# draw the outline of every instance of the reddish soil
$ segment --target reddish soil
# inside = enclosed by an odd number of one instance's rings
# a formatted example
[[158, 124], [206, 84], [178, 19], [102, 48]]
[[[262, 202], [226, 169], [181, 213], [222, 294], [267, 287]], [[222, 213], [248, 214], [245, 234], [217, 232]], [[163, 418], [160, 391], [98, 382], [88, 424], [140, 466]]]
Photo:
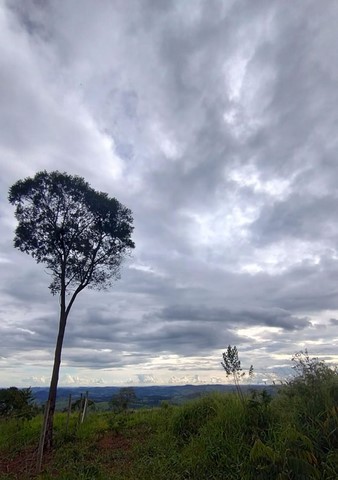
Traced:
[[[100, 457], [101, 465], [105, 465], [106, 469], [111, 472], [121, 468], [127, 468], [132, 462], [132, 446], [135, 441], [135, 437], [132, 438], [126, 437], [122, 434], [115, 434], [107, 432], [93, 444], [93, 449], [98, 457]], [[37, 448], [30, 447], [15, 454], [5, 454], [0, 453], [0, 477], [7, 475], [14, 480], [30, 480], [36, 478]], [[44, 458], [42, 470], [47, 470], [57, 478], [57, 472], [53, 465], [53, 452], [44, 456]]]
[[14, 455], [6, 455], [0, 454], [0, 475], [10, 475], [14, 479], [18, 479], [22, 480], [31, 478], [36, 470], [37, 454], [36, 448], [29, 447], [19, 453]]
[[117, 450], [121, 449], [125, 451], [130, 450], [132, 446], [132, 442], [131, 439], [127, 438], [120, 434], [116, 434], [114, 435], [107, 433], [98, 441], [97, 445], [100, 450]]
[[133, 457], [132, 448], [136, 438], [132, 439], [121, 434], [116, 434], [106, 433], [98, 442], [96, 446], [98, 450], [98, 454], [100, 455], [101, 465], [111, 474], [114, 472], [123, 471], [125, 472], [132, 464]]

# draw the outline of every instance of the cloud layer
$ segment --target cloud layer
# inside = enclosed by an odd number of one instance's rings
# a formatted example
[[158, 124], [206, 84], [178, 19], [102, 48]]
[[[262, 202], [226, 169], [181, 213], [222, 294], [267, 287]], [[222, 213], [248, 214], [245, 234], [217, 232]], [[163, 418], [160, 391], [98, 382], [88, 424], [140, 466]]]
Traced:
[[82, 2], [68, 1], [7, 0], [0, 8], [0, 156], [2, 164], [0, 183], [1, 218], [0, 261], [1, 270], [0, 381], [1, 385], [44, 383], [50, 374], [57, 326], [58, 300], [49, 295], [47, 273], [30, 258], [12, 248], [15, 221], [6, 196], [12, 183], [43, 169], [65, 171], [83, 176], [93, 187], [116, 197], [134, 212], [136, 250], [132, 258], [125, 263], [120, 281], [108, 292], [83, 291], [72, 312], [66, 334], [61, 377], [64, 383], [161, 383], [217, 381], [222, 378], [221, 353], [228, 344], [237, 344], [244, 364], [255, 364], [259, 379], [284, 375], [288, 357], [304, 347], [328, 360], [336, 361], [338, 301], [337, 135], [338, 69], [336, 60], [338, 9], [334, 1], [321, 6], [314, 0], [301, 3], [262, 0], [181, 2], [150, 0], [103, 0], [99, 6], [88, 0]]

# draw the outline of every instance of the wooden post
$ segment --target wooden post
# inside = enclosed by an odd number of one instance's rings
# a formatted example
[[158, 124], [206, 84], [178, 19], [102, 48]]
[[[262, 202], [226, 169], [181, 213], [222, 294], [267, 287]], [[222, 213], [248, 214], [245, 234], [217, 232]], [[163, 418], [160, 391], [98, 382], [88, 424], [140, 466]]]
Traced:
[[81, 422], [81, 417], [83, 405], [83, 395], [81, 392], [80, 400], [79, 409], [78, 424], [82, 423]]
[[66, 430], [66, 435], [68, 434], [69, 424], [70, 415], [71, 411], [71, 403], [72, 395], [70, 394], [69, 393], [68, 409], [67, 413]]
[[44, 416], [43, 423], [41, 431], [38, 449], [37, 462], [37, 473], [41, 472], [42, 463], [44, 450], [44, 445], [46, 433], [48, 417], [50, 406], [50, 401], [48, 400], [45, 406]]
[[81, 420], [81, 425], [83, 422], [85, 417], [88, 404], [88, 393], [89, 395], [88, 391], [86, 391], [84, 403], [82, 415]]

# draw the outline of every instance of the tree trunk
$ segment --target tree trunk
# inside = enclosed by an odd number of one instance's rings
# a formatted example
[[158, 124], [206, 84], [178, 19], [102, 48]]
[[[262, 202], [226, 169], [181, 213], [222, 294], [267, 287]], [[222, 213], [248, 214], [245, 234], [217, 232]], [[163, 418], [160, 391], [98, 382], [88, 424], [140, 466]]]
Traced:
[[66, 293], [65, 274], [63, 269], [61, 281], [60, 304], [60, 313], [59, 328], [55, 351], [53, 369], [51, 379], [48, 399], [45, 410], [43, 428], [38, 449], [38, 472], [41, 468], [43, 453], [46, 451], [50, 451], [53, 446], [53, 424], [56, 402], [57, 388], [59, 377], [59, 373], [61, 362], [61, 355], [67, 319], [71, 308], [78, 294], [87, 285], [80, 284], [72, 295], [67, 307], [66, 306]]
[[50, 451], [53, 445], [53, 424], [56, 401], [57, 388], [61, 361], [61, 355], [64, 336], [68, 312], [66, 312], [65, 301], [65, 291], [62, 291], [60, 298], [61, 302], [60, 309], [60, 315], [59, 328], [54, 358], [54, 362], [47, 405], [50, 407], [45, 411], [45, 416], [47, 416], [46, 425], [46, 429], [43, 448], [44, 451]]

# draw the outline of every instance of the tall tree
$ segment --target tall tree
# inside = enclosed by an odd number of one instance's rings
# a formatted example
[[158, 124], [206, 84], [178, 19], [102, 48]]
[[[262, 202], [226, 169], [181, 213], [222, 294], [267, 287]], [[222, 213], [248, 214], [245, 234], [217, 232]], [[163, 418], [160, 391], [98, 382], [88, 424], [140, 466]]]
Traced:
[[133, 387], [124, 387], [120, 389], [118, 393], [114, 395], [109, 403], [112, 409], [118, 412], [120, 411], [122, 412], [126, 412], [129, 406], [137, 402], [137, 397], [135, 391]]
[[33, 177], [18, 181], [9, 190], [9, 200], [16, 208], [15, 215], [18, 221], [13, 245], [23, 252], [29, 254], [39, 263], [44, 263], [51, 273], [52, 280], [49, 287], [53, 295], [58, 294], [60, 299], [59, 327], [50, 386], [48, 402], [45, 414], [46, 434], [44, 440], [44, 449], [52, 448], [53, 428], [53, 421], [63, 342], [68, 315], [78, 294], [87, 287], [95, 289], [108, 288], [113, 280], [119, 278], [120, 266], [123, 259], [135, 245], [131, 239], [133, 218], [131, 211], [116, 200], [105, 193], [95, 191], [83, 178], [56, 171], [50, 173], [43, 171], [38, 173]]

